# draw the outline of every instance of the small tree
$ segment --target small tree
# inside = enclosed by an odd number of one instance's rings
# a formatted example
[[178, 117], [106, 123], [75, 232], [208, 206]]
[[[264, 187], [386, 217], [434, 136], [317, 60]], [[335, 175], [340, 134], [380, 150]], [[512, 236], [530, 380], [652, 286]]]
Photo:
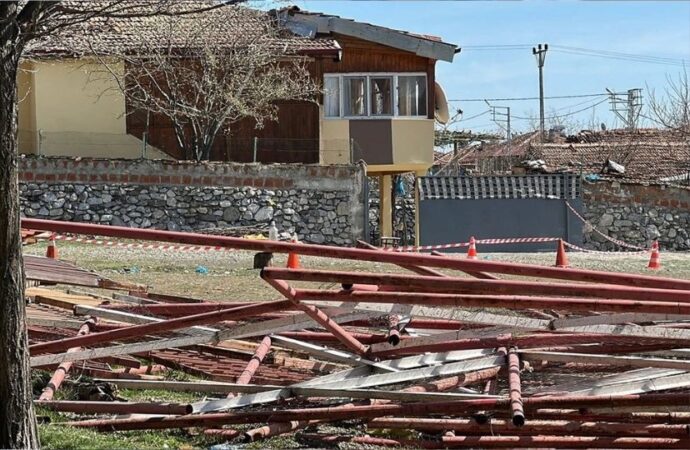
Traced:
[[[230, 125], [244, 119], [251, 118], [259, 129], [265, 121], [277, 119], [277, 100], [313, 100], [319, 91], [318, 87], [309, 75], [306, 58], [301, 57], [281, 38], [286, 33], [264, 12], [237, 7], [220, 9], [198, 15], [157, 18], [157, 26], [143, 34], [126, 48], [113, 50], [104, 46], [107, 42], [94, 41], [91, 46], [109, 76], [113, 77], [126, 98], [131, 112], [138, 110], [166, 118], [173, 128], [178, 148], [187, 160], [209, 160], [214, 142], [219, 133], [229, 133]], [[124, 61], [124, 71], [114, 63]], [[236, 26], [227, 26], [235, 21]]]
[[657, 95], [654, 89], [646, 88], [650, 92], [648, 110], [650, 114], [650, 119], [657, 124], [667, 128], [681, 132], [686, 136], [690, 136], [690, 84], [687, 69], [685, 69], [675, 78], [667, 74], [667, 85], [662, 95]]
[[39, 448], [39, 443], [33, 407], [25, 316], [24, 281], [20, 226], [19, 197], [17, 163], [17, 126], [18, 114], [17, 75], [19, 64], [27, 49], [43, 39], [50, 39], [65, 29], [70, 29], [95, 18], [115, 18], [150, 17], [160, 15], [180, 15], [219, 8], [239, 0], [196, 2], [171, 11], [172, 0], [154, 0], [147, 2], [118, 0], [93, 2], [71, 1], [4, 1], [0, 2], [0, 448]]

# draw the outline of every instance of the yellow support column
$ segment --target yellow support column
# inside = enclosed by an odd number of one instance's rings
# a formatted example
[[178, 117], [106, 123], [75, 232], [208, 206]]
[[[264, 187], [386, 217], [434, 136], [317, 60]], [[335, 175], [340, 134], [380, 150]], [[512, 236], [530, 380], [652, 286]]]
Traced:
[[383, 174], [379, 176], [379, 228], [381, 237], [393, 237], [393, 232], [392, 213], [393, 209], [392, 200], [392, 176], [388, 174]]
[[417, 246], [421, 245], [420, 242], [420, 207], [419, 188], [418, 184], [419, 182], [419, 178], [427, 175], [427, 171], [415, 171], [415, 178], [413, 186], [414, 191], [415, 207], [415, 213], [414, 217], [415, 223], [415, 245]]

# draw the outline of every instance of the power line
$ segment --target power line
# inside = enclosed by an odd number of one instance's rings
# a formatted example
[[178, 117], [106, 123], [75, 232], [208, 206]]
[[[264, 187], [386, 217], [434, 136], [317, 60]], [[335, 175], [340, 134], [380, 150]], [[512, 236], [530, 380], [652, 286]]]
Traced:
[[[604, 99], [594, 104], [581, 109], [564, 114], [560, 115], [556, 115], [548, 117], [545, 117], [545, 119], [556, 119], [566, 117], [580, 113], [593, 108], [599, 105], [608, 101], [608, 99]], [[524, 120], [533, 120], [536, 118], [528, 117], [512, 116], [512, 118]]]
[[[539, 97], [515, 97], [513, 98], [484, 98], [462, 99], [454, 99], [446, 100], [449, 102], [474, 102], [497, 101], [518, 101], [539, 100]], [[592, 97], [607, 96], [610, 94], [604, 93], [598, 93], [596, 94], [579, 94], [573, 95], [551, 96], [547, 96], [543, 99], [558, 99], [579, 98]]]
[[481, 113], [465, 118], [464, 117], [459, 120], [458, 122], [464, 121], [468, 121], [482, 116], [487, 114], [491, 111], [488, 110]]
[[[590, 49], [581, 47], [568, 46], [554, 44], [551, 49], [560, 53], [570, 54], [582, 56], [589, 56], [617, 60], [675, 66], [680, 67], [690, 65], [690, 60], [682, 58], [661, 57], [657, 56], [640, 54], [628, 53], [605, 50]], [[462, 46], [462, 50], [479, 51], [521, 51], [532, 47], [526, 44], [494, 44], [492, 45], [474, 45]]]

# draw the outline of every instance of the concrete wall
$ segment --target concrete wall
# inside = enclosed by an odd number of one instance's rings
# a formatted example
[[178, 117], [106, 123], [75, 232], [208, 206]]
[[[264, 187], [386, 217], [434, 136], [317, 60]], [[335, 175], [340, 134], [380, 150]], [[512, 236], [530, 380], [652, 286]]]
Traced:
[[[690, 189], [660, 185], [649, 185], [603, 181], [593, 183], [583, 183], [584, 207], [584, 216], [596, 229], [612, 237], [640, 247], [647, 247], [653, 239], [658, 239], [661, 247], [667, 249], [690, 250]], [[584, 225], [584, 239], [586, 247], [601, 250], [621, 250], [621, 248], [608, 241], [589, 226]]]
[[296, 232], [302, 240], [308, 242], [350, 245], [363, 237], [365, 220], [364, 193], [365, 172], [363, 166], [328, 166], [285, 164], [266, 165], [250, 164], [177, 162], [142, 160], [114, 160], [55, 158], [22, 158], [20, 162], [21, 204], [24, 216], [31, 217], [103, 223], [146, 228], [193, 230], [207, 228], [266, 225], [274, 219], [278, 228], [285, 236]]

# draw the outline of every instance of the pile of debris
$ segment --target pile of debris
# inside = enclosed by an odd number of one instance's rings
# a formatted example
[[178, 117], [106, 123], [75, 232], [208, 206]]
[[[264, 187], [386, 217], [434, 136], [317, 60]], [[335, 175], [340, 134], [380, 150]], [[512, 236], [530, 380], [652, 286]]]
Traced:
[[[266, 303], [239, 298], [237, 303], [218, 303], [135, 290], [106, 299], [34, 288], [28, 318], [32, 367], [56, 371], [36, 404], [58, 411], [78, 413], [80, 417], [64, 425], [110, 432], [145, 429], [194, 429], [222, 440], [251, 441], [292, 432], [307, 446], [335, 446], [342, 442], [422, 448], [690, 448], [690, 329], [690, 280], [403, 253], [373, 248], [348, 248], [31, 220], [24, 224], [36, 229], [161, 241], [384, 263], [399, 267], [401, 273], [375, 273], [268, 267], [261, 271], [261, 281], [273, 287], [280, 298]], [[75, 363], [98, 383], [108, 383], [122, 388], [204, 392], [208, 398], [187, 404], [103, 400], [98, 388], [90, 401], [53, 401], [53, 394]], [[176, 369], [204, 379], [173, 382], [160, 375]], [[334, 435], [328, 425], [346, 421], [349, 433]]]

